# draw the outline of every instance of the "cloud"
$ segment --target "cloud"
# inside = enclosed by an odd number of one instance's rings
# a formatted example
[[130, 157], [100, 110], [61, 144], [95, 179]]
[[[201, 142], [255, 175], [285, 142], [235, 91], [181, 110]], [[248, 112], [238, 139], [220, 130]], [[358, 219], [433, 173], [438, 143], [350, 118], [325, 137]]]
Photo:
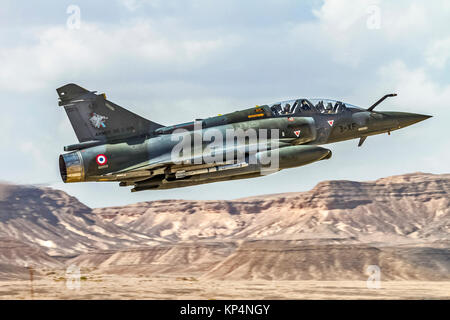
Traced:
[[49, 163], [48, 159], [44, 150], [41, 146], [37, 146], [35, 142], [31, 141], [22, 141], [19, 146], [19, 150], [22, 152], [23, 156], [29, 159], [34, 163], [33, 167], [37, 170], [41, 170], [45, 172], [51, 171], [51, 163]]
[[159, 0], [119, 0], [118, 2], [128, 10], [132, 12], [134, 12], [144, 6], [149, 6], [153, 8], [157, 8], [161, 6], [163, 1]]
[[447, 62], [450, 57], [450, 37], [442, 39], [436, 40], [426, 51], [426, 59], [427, 63], [433, 67], [437, 68], [442, 69], [447, 66]]
[[80, 29], [70, 29], [63, 26], [52, 26], [23, 31], [33, 40], [22, 45], [13, 47], [0, 47], [0, 58], [4, 64], [0, 71], [0, 85], [3, 91], [16, 92], [27, 92], [41, 90], [50, 83], [60, 79], [74, 78], [86, 75], [102, 75], [110, 72], [119, 66], [113, 74], [120, 73], [125, 66], [121, 65], [123, 61], [132, 61], [134, 65], [144, 66], [145, 70], [155, 72], [185, 72], [196, 68], [206, 63], [221, 51], [236, 45], [239, 40], [237, 36], [231, 37], [226, 36], [207, 38], [201, 36], [193, 37], [174, 35], [167, 37], [167, 33], [160, 31], [152, 25], [151, 21], [139, 20], [127, 25], [121, 25], [114, 27], [107, 27], [94, 23], [82, 22]]
[[450, 110], [445, 102], [450, 101], [450, 84], [439, 83], [431, 79], [429, 74], [424, 66], [413, 68], [408, 68], [406, 64], [401, 60], [397, 60], [379, 68], [380, 81], [384, 84], [391, 87], [395, 91], [399, 93], [398, 99], [411, 111], [422, 112], [426, 113], [427, 111], [445, 113], [450, 115]]
[[[449, 144], [444, 137], [448, 136], [448, 119], [450, 119], [450, 83], [443, 84], [432, 79], [424, 67], [408, 68], [406, 64], [402, 61], [397, 60], [392, 62], [387, 65], [380, 68], [378, 73], [380, 77], [380, 81], [389, 86], [399, 94], [395, 99], [396, 111], [415, 112], [434, 116], [425, 122], [416, 125], [408, 129], [408, 135], [404, 135], [401, 141], [399, 141], [403, 148], [409, 144], [412, 147], [405, 149], [410, 157], [409, 163], [414, 162], [420, 163], [430, 171], [445, 172], [450, 172], [450, 163], [443, 159], [450, 159], [450, 151]], [[384, 111], [390, 108], [383, 106]], [[389, 101], [388, 105], [394, 103]]]
[[366, 10], [374, 3], [371, 0], [353, 1], [346, 0], [342, 1], [326, 0], [322, 6], [318, 9], [313, 10], [314, 15], [320, 20], [320, 25], [335, 36], [342, 40], [342, 37], [347, 37], [346, 32], [353, 32], [365, 25], [365, 22], [369, 16]]

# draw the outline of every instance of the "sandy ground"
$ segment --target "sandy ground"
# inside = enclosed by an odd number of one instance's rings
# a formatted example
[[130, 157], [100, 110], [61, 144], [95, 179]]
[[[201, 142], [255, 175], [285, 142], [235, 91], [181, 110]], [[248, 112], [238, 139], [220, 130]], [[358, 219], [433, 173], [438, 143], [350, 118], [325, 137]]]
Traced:
[[450, 299], [450, 282], [400, 281], [382, 281], [380, 289], [368, 289], [365, 281], [223, 281], [199, 280], [194, 278], [178, 277], [146, 277], [114, 275], [102, 275], [82, 276], [78, 288], [69, 289], [71, 283], [63, 277], [56, 275], [49, 275], [33, 281], [32, 286], [30, 280], [0, 281], [0, 299]]

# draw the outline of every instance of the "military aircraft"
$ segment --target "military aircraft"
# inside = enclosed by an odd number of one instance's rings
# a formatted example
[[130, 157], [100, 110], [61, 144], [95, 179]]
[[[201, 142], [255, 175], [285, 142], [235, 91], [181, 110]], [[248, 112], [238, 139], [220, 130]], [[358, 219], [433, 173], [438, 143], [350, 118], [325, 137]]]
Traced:
[[66, 183], [90, 181], [116, 181], [121, 186], [133, 186], [132, 192], [145, 190], [177, 188], [207, 183], [256, 177], [288, 168], [301, 166], [331, 157], [331, 151], [321, 145], [352, 139], [359, 139], [358, 147], [362, 145], [368, 136], [390, 132], [432, 117], [427, 115], [399, 112], [374, 111], [375, 107], [387, 98], [397, 94], [387, 94], [367, 109], [338, 101], [327, 99], [298, 99], [257, 106], [243, 110], [180, 124], [165, 126], [143, 118], [106, 99], [106, 95], [87, 90], [75, 84], [68, 84], [57, 89], [59, 105], [64, 107], [79, 142], [65, 147], [66, 153], [59, 156], [59, 167], [62, 179]]

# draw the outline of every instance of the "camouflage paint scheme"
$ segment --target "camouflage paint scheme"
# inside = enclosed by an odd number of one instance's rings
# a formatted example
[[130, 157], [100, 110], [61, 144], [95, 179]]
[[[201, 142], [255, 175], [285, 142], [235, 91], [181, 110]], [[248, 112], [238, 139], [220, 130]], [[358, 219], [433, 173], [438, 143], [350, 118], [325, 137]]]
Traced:
[[[61, 155], [59, 161], [61, 175], [64, 182], [103, 181], [119, 181], [121, 186], [134, 186], [133, 191], [175, 188], [214, 182], [249, 178], [261, 176], [265, 164], [261, 161], [254, 163], [248, 163], [248, 155], [252, 146], [247, 141], [235, 142], [232, 146], [234, 157], [231, 162], [206, 163], [202, 158], [202, 153], [212, 141], [203, 141], [202, 137], [215, 132], [221, 132], [225, 140], [227, 130], [241, 130], [255, 129], [259, 139], [259, 129], [268, 129], [269, 149], [278, 151], [279, 165], [278, 170], [300, 166], [331, 157], [331, 150], [318, 146], [351, 139], [360, 139], [358, 146], [361, 146], [368, 136], [394, 131], [426, 119], [430, 116], [411, 113], [395, 112], [380, 112], [372, 110], [386, 98], [394, 95], [386, 95], [369, 108], [364, 109], [337, 101], [325, 99], [300, 99], [259, 106], [192, 122], [169, 126], [164, 126], [141, 117], [107, 100], [105, 94], [97, 94], [74, 84], [68, 84], [56, 90], [60, 98], [59, 105], [64, 107], [80, 143], [64, 147], [66, 153]], [[187, 155], [183, 155], [184, 163], [174, 162], [171, 152], [180, 139], [174, 139], [174, 130], [185, 129], [178, 137], [189, 135], [192, 140], [200, 141], [200, 148]], [[244, 162], [238, 162], [237, 152], [242, 152], [245, 158]], [[271, 129], [277, 129], [278, 137], [271, 137]], [[226, 150], [214, 150], [218, 154], [225, 154]]]

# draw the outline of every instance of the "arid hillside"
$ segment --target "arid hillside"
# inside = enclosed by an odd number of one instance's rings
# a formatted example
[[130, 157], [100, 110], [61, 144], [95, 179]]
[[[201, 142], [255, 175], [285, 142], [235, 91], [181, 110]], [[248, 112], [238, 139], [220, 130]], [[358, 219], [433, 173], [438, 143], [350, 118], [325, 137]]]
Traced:
[[160, 276], [193, 277], [206, 280], [367, 280], [366, 268], [370, 265], [380, 266], [385, 280], [450, 280], [450, 173], [441, 175], [414, 173], [366, 182], [344, 181], [323, 181], [310, 191], [268, 195], [225, 201], [201, 201], [171, 200], [144, 202], [125, 206], [91, 209], [65, 193], [54, 189], [4, 184], [0, 186], [0, 278], [21, 277], [31, 264], [40, 273], [74, 264], [95, 274], [126, 274], [140, 276]]
[[374, 182], [330, 181], [321, 182], [309, 192], [267, 195], [228, 201], [202, 201], [168, 200], [139, 203], [127, 206], [96, 209], [92, 211], [106, 220], [130, 230], [160, 237], [171, 241], [209, 239], [280, 239], [284, 240], [305, 239], [334, 239], [365, 242], [380, 242], [392, 244], [399, 242], [448, 241], [450, 233], [450, 175], [437, 175], [417, 173], [380, 179]]

